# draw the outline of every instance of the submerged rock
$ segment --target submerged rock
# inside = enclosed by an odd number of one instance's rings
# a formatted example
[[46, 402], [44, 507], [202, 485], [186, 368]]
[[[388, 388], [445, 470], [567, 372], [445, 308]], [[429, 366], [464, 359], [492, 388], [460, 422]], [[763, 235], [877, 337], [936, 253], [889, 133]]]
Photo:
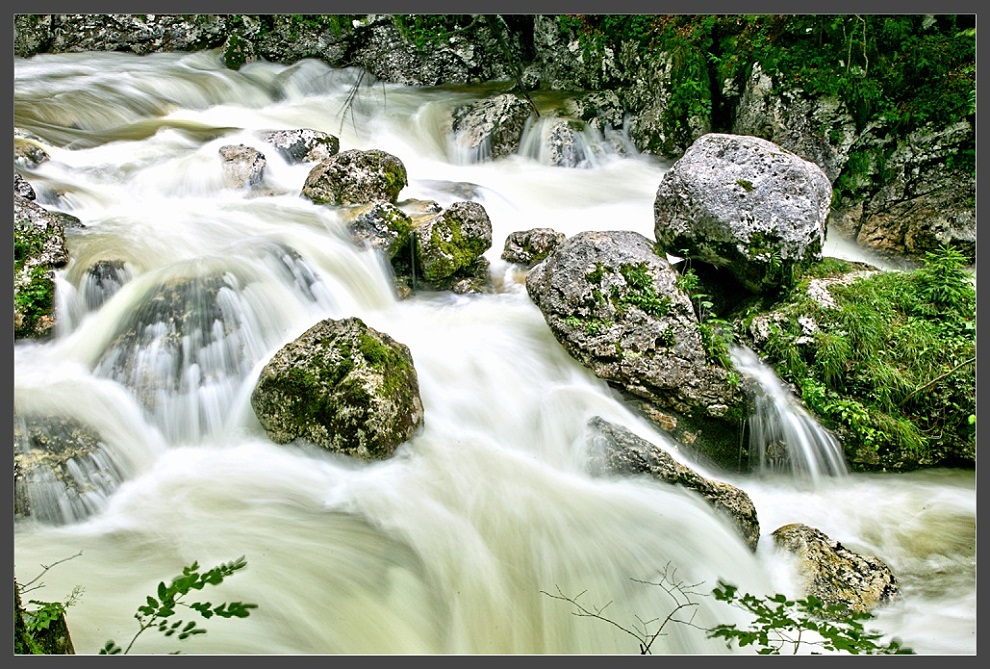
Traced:
[[477, 161], [490, 160], [516, 153], [519, 147], [525, 125], [533, 111], [529, 102], [515, 95], [508, 93], [494, 96], [456, 108], [453, 112], [451, 126], [454, 146], [470, 155]]
[[102, 510], [108, 497], [118, 488], [123, 479], [123, 472], [97, 430], [75, 419], [59, 416], [29, 414], [14, 417], [14, 519], [29, 517], [42, 522], [60, 525], [82, 520]]

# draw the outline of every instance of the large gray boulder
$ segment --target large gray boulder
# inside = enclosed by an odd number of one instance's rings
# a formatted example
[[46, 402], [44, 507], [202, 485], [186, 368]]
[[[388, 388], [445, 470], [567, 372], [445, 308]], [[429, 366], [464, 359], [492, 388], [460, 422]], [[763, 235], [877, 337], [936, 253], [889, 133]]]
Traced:
[[264, 367], [251, 396], [251, 405], [259, 421], [273, 442], [284, 444], [300, 439], [331, 451], [366, 460], [389, 458], [400, 444], [411, 438], [423, 422], [423, 407], [419, 392], [418, 377], [408, 347], [369, 327], [359, 317], [340, 320], [327, 319], [318, 323], [278, 351]]
[[707, 357], [695, 313], [688, 297], [677, 285], [678, 275], [666, 260], [657, 255], [650, 240], [632, 231], [585, 231], [568, 238], [542, 262], [530, 269], [525, 282], [528, 294], [540, 310], [556, 339], [571, 355], [603, 379], [641, 401], [645, 414], [682, 443], [689, 444], [722, 463], [735, 463], [738, 455], [738, 420], [746, 415], [746, 399], [741, 390], [729, 382], [727, 371]]
[[800, 523], [795, 523], [780, 527], [772, 533], [775, 545], [793, 554], [798, 559], [798, 570], [803, 581], [802, 586], [806, 595], [815, 595], [827, 606], [840, 606], [856, 612], [870, 612], [878, 606], [891, 602], [900, 588], [889, 565], [875, 556], [862, 555], [848, 549], [819, 530]]
[[756, 137], [711, 133], [699, 138], [663, 176], [657, 191], [654, 206], [656, 240], [664, 251], [673, 255], [694, 259], [725, 270], [749, 291], [757, 293], [773, 292], [786, 283], [795, 265], [820, 260], [832, 194], [831, 183], [821, 168], [770, 142]]
[[456, 150], [463, 152], [466, 162], [477, 162], [494, 159], [518, 152], [526, 122], [534, 112], [529, 102], [513, 94], [505, 93], [460, 106], [453, 110], [450, 130]]
[[727, 518], [737, 530], [749, 548], [755, 551], [760, 537], [760, 529], [755, 506], [746, 492], [725, 482], [703, 477], [692, 469], [680, 463], [659, 446], [640, 437], [624, 427], [611, 423], [599, 417], [594, 417], [588, 422], [593, 431], [592, 446], [589, 452], [590, 466], [593, 473], [644, 474], [661, 481], [682, 487], [699, 495], [720, 514]]
[[364, 204], [381, 201], [395, 204], [399, 193], [408, 183], [406, 168], [398, 157], [380, 150], [361, 150], [353, 149], [338, 153], [320, 162], [307, 175], [301, 194], [317, 204], [339, 205]]

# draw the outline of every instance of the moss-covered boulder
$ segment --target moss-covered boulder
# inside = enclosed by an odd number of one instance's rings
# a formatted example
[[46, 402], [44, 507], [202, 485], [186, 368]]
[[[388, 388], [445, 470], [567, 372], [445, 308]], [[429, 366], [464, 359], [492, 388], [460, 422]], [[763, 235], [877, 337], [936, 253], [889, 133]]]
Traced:
[[307, 176], [301, 194], [317, 204], [339, 205], [364, 204], [380, 201], [396, 204], [399, 193], [408, 183], [406, 168], [399, 158], [380, 150], [360, 150], [352, 149], [335, 154], [317, 164]]
[[318, 323], [278, 351], [263, 368], [251, 397], [251, 405], [261, 425], [275, 443], [286, 444], [298, 439], [319, 445], [327, 450], [367, 460], [377, 460], [389, 458], [398, 446], [412, 437], [423, 422], [424, 412], [419, 392], [418, 377], [408, 347], [369, 327], [359, 317], [340, 320], [327, 319]]
[[416, 228], [415, 232], [420, 273], [428, 282], [435, 282], [447, 279], [459, 271], [468, 268], [492, 245], [492, 225], [487, 213], [482, 204], [475, 202], [455, 202], [442, 212]]
[[749, 401], [707, 344], [689, 296], [678, 285], [679, 275], [644, 236], [632, 231], [585, 231], [566, 239], [551, 255], [528, 271], [526, 282], [527, 293], [542, 313], [554, 336], [569, 353], [597, 375], [636, 400], [648, 418], [681, 443], [728, 467], [738, 467], [740, 421], [749, 414]]
[[531, 267], [544, 259], [564, 241], [566, 235], [549, 228], [534, 228], [529, 230], [511, 232], [507, 237], [500, 257], [506, 261], [525, 265]]

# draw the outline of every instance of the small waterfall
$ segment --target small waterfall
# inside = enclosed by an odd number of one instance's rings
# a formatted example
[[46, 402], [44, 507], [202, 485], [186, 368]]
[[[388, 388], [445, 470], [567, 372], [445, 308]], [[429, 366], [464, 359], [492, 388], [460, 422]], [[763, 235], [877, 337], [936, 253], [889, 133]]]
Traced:
[[731, 353], [737, 371], [753, 378], [757, 382], [759, 391], [755, 399], [755, 410], [749, 420], [750, 435], [749, 452], [755, 470], [764, 473], [786, 473], [796, 478], [817, 481], [825, 477], [843, 476], [849, 473], [841, 446], [835, 437], [826, 430], [803, 408], [770, 367], [761, 362], [754, 352], [744, 347], [734, 347]]

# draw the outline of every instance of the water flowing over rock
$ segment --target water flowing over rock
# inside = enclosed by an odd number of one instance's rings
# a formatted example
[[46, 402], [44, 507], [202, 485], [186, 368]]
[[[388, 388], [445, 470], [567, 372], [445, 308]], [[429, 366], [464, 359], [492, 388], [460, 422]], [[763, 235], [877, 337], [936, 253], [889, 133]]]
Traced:
[[848, 549], [819, 530], [800, 523], [795, 523], [780, 527], [771, 534], [776, 545], [794, 554], [798, 559], [800, 572], [804, 580], [803, 588], [806, 594], [817, 596], [826, 606], [843, 606], [856, 612], [869, 612], [879, 606], [890, 602], [899, 590], [899, 586], [891, 569], [885, 562], [874, 556], [864, 556]]
[[327, 319], [318, 323], [278, 351], [264, 367], [251, 397], [251, 407], [273, 442], [285, 444], [300, 438], [329, 450], [367, 460], [389, 458], [400, 444], [411, 438], [422, 424], [424, 414], [419, 392], [418, 379], [408, 347], [369, 327], [356, 317], [340, 320]]
[[507, 236], [501, 258], [510, 262], [532, 266], [543, 260], [565, 240], [566, 235], [549, 228], [534, 228], [529, 230], [512, 232]]
[[450, 132], [454, 148], [464, 154], [466, 162], [478, 162], [494, 159], [515, 153], [519, 147], [525, 125], [533, 112], [529, 102], [517, 96], [506, 93], [457, 107], [453, 111]]
[[678, 462], [661, 447], [638, 436], [625, 428], [595, 416], [588, 423], [595, 433], [589, 455], [592, 471], [598, 473], [615, 473], [646, 474], [658, 480], [683, 487], [698, 494], [732, 522], [749, 548], [755, 551], [760, 537], [760, 529], [755, 506], [746, 492], [727, 483], [703, 477], [690, 468]]
[[656, 240], [670, 254], [695, 259], [726, 270], [751, 292], [773, 292], [786, 282], [794, 265], [821, 259], [832, 192], [830, 182], [821, 168], [770, 142], [758, 138], [711, 133], [699, 138], [661, 179], [654, 204]]
[[124, 477], [121, 469], [97, 431], [75, 419], [65, 417], [29, 414], [15, 417], [14, 426], [14, 518], [30, 517], [45, 523], [60, 525], [84, 519], [102, 509], [107, 499], [119, 486]]
[[224, 145], [219, 150], [219, 154], [222, 160], [223, 187], [233, 189], [243, 189], [256, 187], [262, 183], [266, 159], [262, 153], [253, 148], [243, 145]]
[[[540, 310], [557, 340], [569, 353], [601, 378], [646, 402], [647, 415], [683, 443], [691, 444], [722, 463], [736, 463], [738, 452], [738, 422], [746, 402], [742, 393], [728, 382], [726, 370], [708, 361], [690, 298], [677, 287], [678, 273], [655, 252], [650, 240], [632, 231], [583, 232], [567, 239], [543, 261], [530, 270], [526, 280], [527, 293]], [[697, 420], [705, 420], [704, 436], [699, 434]]]
[[133, 278], [133, 271], [125, 261], [117, 259], [104, 259], [96, 262], [88, 269], [82, 283], [82, 292], [87, 308], [91, 310], [96, 310], [121, 289], [123, 285]]
[[386, 152], [375, 149], [365, 151], [352, 149], [334, 155], [322, 161], [309, 172], [301, 194], [318, 204], [342, 205], [353, 204], [364, 204], [379, 201], [395, 204], [401, 189], [408, 185], [406, 169], [401, 160]]
[[263, 140], [273, 145], [289, 163], [319, 162], [337, 154], [339, 150], [339, 137], [320, 131], [306, 128], [307, 129], [283, 130], [268, 131], [261, 134]]

